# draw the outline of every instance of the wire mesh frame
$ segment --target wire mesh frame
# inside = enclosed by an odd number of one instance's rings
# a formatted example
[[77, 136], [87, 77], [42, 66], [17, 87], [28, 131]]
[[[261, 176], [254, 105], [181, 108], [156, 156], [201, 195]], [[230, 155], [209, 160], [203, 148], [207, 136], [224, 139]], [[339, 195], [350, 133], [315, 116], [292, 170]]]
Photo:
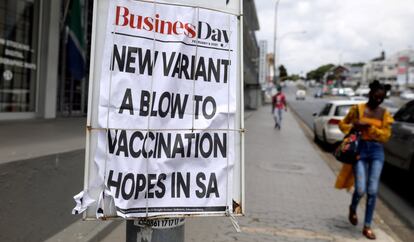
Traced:
[[[109, 83], [107, 113], [106, 128], [95, 128], [90, 126], [92, 119], [91, 115], [88, 112], [88, 125], [90, 131], [95, 130], [105, 130], [106, 134], [113, 128], [109, 128], [109, 117], [111, 100], [112, 82], [112, 71], [109, 79]], [[232, 82], [227, 82], [227, 129], [206, 129], [209, 130], [216, 130], [227, 131], [227, 135], [231, 131], [237, 132], [236, 131], [240, 132], [240, 136], [244, 135], [243, 134], [243, 126], [241, 121], [240, 125], [240, 129], [230, 129], [230, 83]], [[226, 169], [227, 173], [226, 178], [227, 185], [226, 186], [226, 214], [230, 213], [229, 209], [232, 205], [232, 202], [228, 193], [229, 171], [228, 173], [229, 165], [229, 156], [227, 155], [226, 165]], [[104, 174], [103, 175], [105, 184], [106, 178], [106, 174], [108, 157], [108, 140], [106, 139]], [[154, 66], [155, 44], [156, 40], [155, 35], [156, 31], [153, 31], [152, 59], [151, 66], [155, 67]], [[147, 129], [119, 129], [122, 130], [146, 130], [147, 132], [156, 130], [158, 129], [150, 129], [150, 120], [151, 116], [149, 115], [147, 119]], [[192, 128], [191, 129], [192, 133], [196, 130], [207, 130], [205, 129], [198, 129], [194, 128], [195, 108], [194, 104], [195, 100], [193, 98]], [[197, 23], [199, 20], [199, 10], [205, 8], [185, 6], [186, 7], [196, 9], [197, 13]], [[228, 22], [227, 30], [231, 30], [231, 17], [229, 14], [227, 17]], [[151, 96], [153, 92], [154, 75], [151, 75]], [[154, 9], [153, 16], [155, 15], [157, 5], [161, 3], [153, 2]], [[194, 75], [192, 79], [193, 85], [193, 96], [195, 93], [195, 80]], [[188, 129], [163, 129], [164, 131], [185, 130], [190, 130]], [[148, 197], [146, 200], [146, 216], [148, 216]], [[148, 177], [148, 164], [149, 158], [147, 158], [146, 167], [146, 174]], [[196, 58], [198, 54], [198, 34], [197, 36], [196, 53]], [[230, 52], [231, 46], [229, 43], [228, 48], [228, 57], [230, 61]], [[229, 67], [227, 70], [229, 80], [231, 79], [230, 74], [231, 72]], [[237, 28], [240, 36], [240, 29], [241, 24], [237, 24]], [[113, 34], [112, 44], [114, 44], [115, 40], [115, 34]], [[151, 107], [153, 98], [150, 98], [150, 102], [149, 106]], [[90, 159], [88, 150], [86, 155], [88, 160]], [[112, 25], [114, 26], [113, 32], [116, 32], [116, 25]], [[229, 142], [227, 142], [227, 150], [229, 150]], [[87, 139], [88, 143], [91, 141], [89, 136]], [[91, 87], [93, 83], [92, 82], [89, 89], [91, 94]], [[240, 56], [238, 56], [237, 61], [240, 61]], [[87, 187], [87, 181], [85, 181], [85, 187]], [[107, 189], [106, 185], [104, 184], [104, 189]], [[142, 2], [149, 2], [139, 0], [137, 1]], [[85, 170], [85, 174], [89, 171]], [[96, 21], [95, 17], [93, 21]], [[93, 102], [89, 102], [90, 105]], [[113, 55], [113, 52], [110, 53]], [[87, 134], [90, 135], [90, 132]], [[242, 137], [239, 138], [242, 140]]]

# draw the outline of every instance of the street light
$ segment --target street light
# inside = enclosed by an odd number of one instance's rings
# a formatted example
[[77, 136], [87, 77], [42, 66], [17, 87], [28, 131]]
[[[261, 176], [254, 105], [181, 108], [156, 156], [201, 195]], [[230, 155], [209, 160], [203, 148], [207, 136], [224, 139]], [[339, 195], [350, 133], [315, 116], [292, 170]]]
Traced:
[[[293, 31], [289, 32], [282, 34], [280, 38], [279, 37], [279, 42], [276, 48], [276, 58], [274, 58], [274, 62], [275, 70], [276, 71], [277, 64], [279, 59], [280, 52], [279, 48], [280, 49], [282, 42], [283, 39], [290, 35], [299, 34], [305, 34], [308, 32], [304, 31]], [[274, 72], [275, 79], [276, 81], [276, 72]]]
[[274, 41], [273, 58], [273, 82], [276, 82], [276, 53], [277, 47], [276, 49], [277, 32], [277, 19], [278, 7], [280, 0], [276, 0], [275, 6], [275, 10], [274, 17], [275, 17], [274, 24], [275, 24], [274, 29]]

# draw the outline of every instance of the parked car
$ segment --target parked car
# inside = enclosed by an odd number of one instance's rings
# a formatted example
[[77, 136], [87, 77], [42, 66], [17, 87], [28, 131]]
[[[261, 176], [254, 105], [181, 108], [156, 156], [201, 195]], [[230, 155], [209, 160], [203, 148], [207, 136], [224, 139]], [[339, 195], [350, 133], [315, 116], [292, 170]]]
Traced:
[[335, 96], [339, 95], [339, 88], [332, 88], [330, 92], [331, 95]]
[[400, 94], [400, 98], [404, 99], [405, 100], [414, 100], [414, 93], [410, 90], [406, 90], [404, 91]]
[[368, 100], [368, 98], [363, 96], [353, 96], [348, 98], [350, 99], [348, 100], [359, 101], [363, 101], [367, 102]]
[[383, 108], [384, 107], [393, 115], [397, 112], [399, 108], [398, 107], [391, 99], [385, 99], [382, 104]]
[[315, 93], [314, 92], [314, 97], [317, 98], [322, 98], [324, 94], [322, 89], [317, 89]]
[[[335, 88], [337, 87], [331, 89], [331, 95], [336, 96], [345, 96], [347, 95], [346, 91], [347, 92], [346, 88]], [[352, 92], [352, 89], [351, 90]], [[348, 91], [349, 93], [349, 90]]]
[[306, 95], [306, 91], [302, 89], [298, 89], [296, 92], [296, 100], [305, 100]]
[[363, 86], [364, 87], [360, 87], [355, 90], [355, 95], [358, 96], [363, 96], [368, 97], [368, 95], [370, 91], [371, 90], [367, 87]]
[[353, 89], [351, 88], [346, 88], [342, 89], [344, 90], [344, 95], [350, 97], [355, 96], [355, 93]]
[[385, 157], [385, 161], [390, 164], [397, 167], [410, 172], [414, 180], [414, 100], [409, 102], [404, 105], [398, 110], [394, 116], [395, 121], [392, 126], [392, 134], [390, 140], [384, 145]]
[[339, 122], [345, 117], [349, 110], [352, 106], [363, 102], [364, 101], [341, 100], [332, 100], [325, 104], [325, 105], [319, 113], [314, 113], [313, 128], [315, 141], [322, 141], [328, 144], [335, 144], [339, 142], [343, 139], [344, 135], [340, 130], [338, 126]]

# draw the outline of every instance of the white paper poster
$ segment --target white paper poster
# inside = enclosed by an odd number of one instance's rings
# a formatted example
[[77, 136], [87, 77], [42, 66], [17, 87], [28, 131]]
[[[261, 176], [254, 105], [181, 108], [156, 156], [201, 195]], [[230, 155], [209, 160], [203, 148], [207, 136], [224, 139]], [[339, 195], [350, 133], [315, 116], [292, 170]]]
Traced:
[[[136, 1], [119, 0], [109, 2], [108, 13], [104, 45], [102, 59], [94, 61], [102, 64], [99, 81], [99, 94], [97, 110], [96, 145], [91, 147], [92, 159], [98, 174], [94, 180], [104, 184], [105, 193], [100, 194], [103, 200], [110, 199], [117, 215], [124, 217], [141, 217], [161, 215], [176, 215], [232, 212], [233, 180], [234, 165], [238, 156], [234, 148], [239, 139], [240, 130], [236, 129], [238, 61], [238, 18], [234, 15], [200, 8]], [[98, 203], [98, 210], [105, 209]]]

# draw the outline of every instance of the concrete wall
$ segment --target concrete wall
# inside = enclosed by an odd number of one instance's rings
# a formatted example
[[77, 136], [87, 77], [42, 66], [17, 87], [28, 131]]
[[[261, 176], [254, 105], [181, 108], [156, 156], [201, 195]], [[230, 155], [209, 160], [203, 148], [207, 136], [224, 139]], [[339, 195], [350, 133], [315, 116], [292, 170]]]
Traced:
[[248, 109], [253, 110], [259, 108], [262, 104], [262, 93], [260, 88], [258, 87], [251, 87], [247, 86], [244, 90], [244, 98], [245, 108]]

